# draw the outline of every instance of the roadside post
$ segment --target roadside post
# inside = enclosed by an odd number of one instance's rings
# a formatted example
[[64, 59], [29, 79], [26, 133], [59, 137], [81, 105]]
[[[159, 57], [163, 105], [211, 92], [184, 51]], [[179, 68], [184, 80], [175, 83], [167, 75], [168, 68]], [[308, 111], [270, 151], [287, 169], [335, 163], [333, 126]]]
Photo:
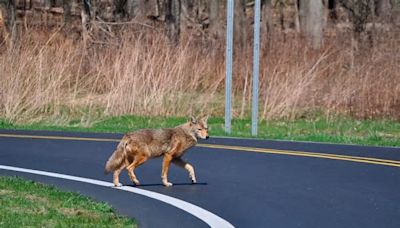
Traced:
[[233, 36], [234, 4], [234, 0], [228, 0], [227, 3], [227, 24], [226, 47], [226, 72], [225, 95], [225, 133], [230, 134], [231, 134], [231, 116], [232, 118], [231, 109], [232, 100], [231, 102], [232, 84], [232, 70], [233, 48]]
[[260, 38], [260, 16], [261, 0], [255, 0], [254, 13], [254, 32], [253, 55], [253, 73], [252, 96], [252, 127], [251, 132], [252, 136], [257, 136], [258, 122], [258, 113], [259, 83], [259, 60]]
[[[233, 48], [233, 33], [234, 11], [234, 0], [227, 0], [227, 24], [226, 47], [226, 71], [225, 94], [225, 133], [231, 134], [231, 120], [232, 116], [231, 112], [232, 100], [232, 70]], [[254, 11], [254, 32], [253, 55], [253, 63], [252, 98], [252, 117], [251, 132], [252, 136], [256, 136], [258, 128], [258, 108], [259, 86], [259, 70], [260, 28], [260, 22], [261, 0], [255, 0]]]

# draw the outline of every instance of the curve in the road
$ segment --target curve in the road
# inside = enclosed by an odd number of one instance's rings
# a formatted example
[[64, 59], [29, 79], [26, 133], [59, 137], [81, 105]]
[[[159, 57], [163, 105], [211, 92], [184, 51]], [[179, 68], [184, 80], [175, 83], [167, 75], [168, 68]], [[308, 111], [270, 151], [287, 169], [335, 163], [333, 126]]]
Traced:
[[75, 181], [106, 187], [113, 188], [124, 191], [130, 192], [148, 197], [169, 204], [187, 212], [200, 219], [212, 227], [230, 228], [235, 227], [227, 221], [216, 215], [202, 208], [195, 205], [179, 199], [158, 193], [142, 189], [126, 186], [115, 188], [112, 183], [88, 178], [74, 176], [44, 171], [23, 168], [17, 167], [0, 165], [0, 169], [6, 170], [26, 173], [57, 178]]
[[[400, 180], [400, 148], [376, 147], [363, 147], [351, 145], [320, 144], [259, 140], [211, 138], [204, 145], [202, 140], [195, 148], [190, 149], [186, 156], [198, 169], [199, 176], [208, 181], [196, 186], [189, 183], [178, 184], [172, 189], [158, 184], [159, 163], [157, 160], [146, 162], [147, 168], [138, 170], [140, 176], [147, 181], [141, 188], [188, 202], [201, 207], [227, 220], [232, 224], [241, 227], [400, 227], [399, 213], [400, 209], [397, 203], [400, 199], [398, 192]], [[109, 186], [108, 177], [101, 176], [104, 162], [122, 134], [96, 134], [53, 132], [24, 132], [0, 131], [0, 161], [5, 165], [79, 176], [84, 172], [84, 176], [93, 180], [105, 181]], [[142, 227], [156, 227], [203, 227], [207, 225], [204, 221], [170, 205], [139, 195], [75, 181], [55, 178], [26, 173], [19, 174], [44, 183], [54, 183], [58, 186], [80, 192], [111, 203], [124, 215], [142, 218]], [[184, 179], [185, 172], [171, 172], [172, 178], [179, 180]], [[15, 175], [16, 171], [0, 170], [0, 174]], [[126, 176], [122, 183], [130, 183]]]
[[[201, 147], [232, 150], [250, 152], [277, 154], [295, 156], [309, 157], [327, 159], [340, 160], [353, 162], [364, 163], [396, 167], [400, 167], [400, 161], [396, 160], [382, 159], [378, 158], [342, 155], [310, 152], [301, 151], [269, 149], [261, 148], [247, 147], [226, 145], [206, 144], [197, 144], [196, 147]], [[119, 142], [119, 139], [103, 138], [76, 137], [66, 136], [52, 136], [36, 135], [4, 134], [0, 134], [0, 137], [19, 138], [42, 139], [65, 140], [86, 141], [109, 142]]]

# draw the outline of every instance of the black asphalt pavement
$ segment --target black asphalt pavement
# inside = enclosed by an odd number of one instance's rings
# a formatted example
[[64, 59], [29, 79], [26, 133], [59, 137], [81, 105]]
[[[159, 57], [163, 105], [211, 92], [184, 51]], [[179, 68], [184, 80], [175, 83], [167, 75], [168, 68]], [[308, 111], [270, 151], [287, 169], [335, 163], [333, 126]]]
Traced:
[[[139, 188], [163, 194], [189, 202], [215, 214], [237, 227], [306, 227], [400, 227], [400, 148], [368, 147], [328, 144], [222, 138], [212, 138], [201, 143], [281, 150], [298, 151], [298, 155], [260, 153], [228, 149], [196, 146], [185, 153], [184, 159], [190, 162], [195, 168], [198, 184], [192, 185], [185, 170], [172, 166], [169, 173], [169, 180], [175, 185], [166, 189], [161, 183], [161, 159], [152, 159], [135, 171], [142, 184]], [[9, 131], [1, 130], [0, 135], [0, 165], [11, 166], [59, 173], [111, 182], [112, 175], [104, 175], [104, 164], [115, 148], [117, 141], [79, 140], [79, 138], [118, 139], [123, 135], [30, 131]], [[140, 227], [208, 227], [205, 222], [182, 210], [162, 202], [143, 196], [110, 188], [72, 181], [0, 169], [0, 175], [15, 175], [58, 186], [63, 189], [75, 191], [92, 197], [97, 200], [109, 202], [121, 214], [136, 218]], [[342, 160], [330, 159], [328, 155], [341, 155], [382, 159], [383, 162], [367, 163], [354, 159]], [[15, 137], [10, 135], [24, 135], [74, 137], [70, 139]], [[121, 182], [125, 185], [132, 185], [125, 171], [121, 176]], [[312, 157], [306, 156], [303, 152], [318, 152], [328, 156]]]

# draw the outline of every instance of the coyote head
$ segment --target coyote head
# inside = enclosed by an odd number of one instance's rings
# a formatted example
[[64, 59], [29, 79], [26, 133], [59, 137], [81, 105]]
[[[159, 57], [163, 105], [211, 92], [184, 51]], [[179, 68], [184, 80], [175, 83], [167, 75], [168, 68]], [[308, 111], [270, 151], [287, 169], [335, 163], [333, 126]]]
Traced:
[[207, 123], [208, 116], [207, 116], [205, 117], [204, 117], [199, 120], [198, 121], [195, 117], [191, 117], [190, 120], [190, 124], [191, 130], [194, 134], [196, 138], [207, 139], [209, 138], [208, 132], [208, 128]]

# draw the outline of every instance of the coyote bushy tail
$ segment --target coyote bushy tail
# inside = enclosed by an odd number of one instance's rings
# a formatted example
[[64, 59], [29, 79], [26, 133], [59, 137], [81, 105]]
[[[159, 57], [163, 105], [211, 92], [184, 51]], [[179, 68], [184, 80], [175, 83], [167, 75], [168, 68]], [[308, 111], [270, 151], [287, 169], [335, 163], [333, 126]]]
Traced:
[[113, 153], [108, 160], [105, 166], [105, 174], [107, 174], [115, 170], [120, 167], [120, 166], [124, 160], [125, 156], [125, 142], [123, 142], [121, 141], [114, 152]]

